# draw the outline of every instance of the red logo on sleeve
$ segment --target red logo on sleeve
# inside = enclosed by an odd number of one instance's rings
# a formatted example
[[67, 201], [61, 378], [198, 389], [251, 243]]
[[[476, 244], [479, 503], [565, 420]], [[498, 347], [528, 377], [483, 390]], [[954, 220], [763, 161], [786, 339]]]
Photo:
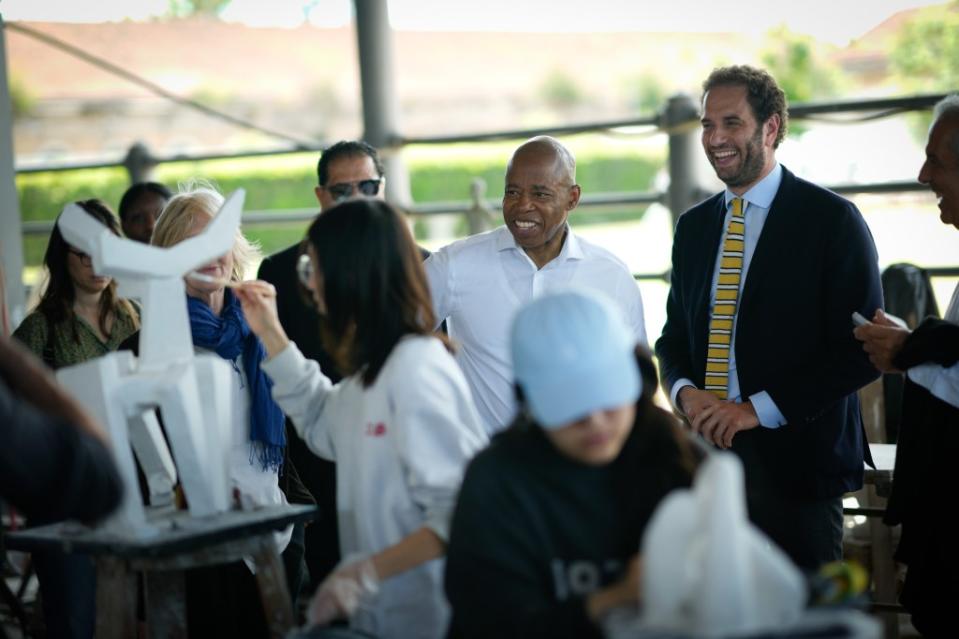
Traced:
[[375, 423], [377, 424], [369, 423], [366, 426], [366, 435], [372, 437], [381, 437], [385, 435], [387, 431], [386, 425], [382, 422]]

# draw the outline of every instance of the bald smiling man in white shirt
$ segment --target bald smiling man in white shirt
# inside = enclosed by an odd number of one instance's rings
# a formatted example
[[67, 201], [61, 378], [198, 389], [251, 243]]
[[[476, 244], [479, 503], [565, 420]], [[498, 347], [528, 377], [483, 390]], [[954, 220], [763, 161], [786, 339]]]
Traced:
[[479, 413], [490, 436], [508, 426], [515, 416], [516, 404], [508, 345], [509, 329], [514, 314], [521, 305], [545, 293], [573, 286], [592, 288], [608, 296], [621, 310], [638, 343], [647, 344], [641, 296], [637, 285], [625, 264], [610, 252], [575, 235], [568, 225], [568, 215], [579, 203], [581, 191], [575, 180], [575, 160], [569, 150], [553, 138], [542, 136], [527, 141], [515, 151], [507, 167], [503, 204], [504, 226], [451, 244], [434, 253], [425, 263], [438, 323], [447, 320], [448, 332], [459, 347], [457, 358], [470, 386]]

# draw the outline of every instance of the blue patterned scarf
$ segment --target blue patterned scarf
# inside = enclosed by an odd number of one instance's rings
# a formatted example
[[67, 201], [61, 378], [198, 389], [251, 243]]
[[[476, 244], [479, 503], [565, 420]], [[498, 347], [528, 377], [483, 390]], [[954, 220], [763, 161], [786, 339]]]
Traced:
[[224, 306], [220, 316], [216, 316], [211, 308], [201, 300], [187, 296], [188, 308], [194, 345], [213, 351], [235, 365], [234, 360], [241, 354], [251, 400], [251, 424], [250, 435], [251, 445], [250, 462], [257, 458], [264, 469], [279, 470], [284, 462], [285, 434], [285, 422], [283, 413], [271, 396], [272, 382], [261, 369], [260, 364], [266, 354], [261, 342], [250, 329], [243, 315], [240, 302], [227, 288], [224, 292]]

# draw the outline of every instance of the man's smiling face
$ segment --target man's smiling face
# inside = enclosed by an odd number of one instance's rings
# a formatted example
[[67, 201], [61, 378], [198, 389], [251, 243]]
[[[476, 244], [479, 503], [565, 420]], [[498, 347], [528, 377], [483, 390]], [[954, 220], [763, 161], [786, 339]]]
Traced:
[[919, 173], [918, 181], [929, 186], [937, 197], [942, 222], [959, 228], [959, 147], [959, 115], [952, 114], [941, 118], [930, 130], [926, 151], [926, 159]]
[[562, 243], [569, 212], [578, 204], [580, 188], [573, 183], [574, 179], [555, 150], [544, 144], [527, 144], [517, 150], [511, 160], [507, 170], [503, 200], [503, 211], [504, 221], [517, 244], [537, 261], [536, 255], [555, 254]]
[[719, 178], [733, 191], [739, 194], [744, 193], [772, 168], [774, 160], [774, 143], [778, 129], [778, 115], [771, 116], [765, 123], [758, 123], [747, 99], [746, 87], [738, 85], [722, 85], [711, 88], [704, 97], [702, 124], [702, 144], [707, 157]]

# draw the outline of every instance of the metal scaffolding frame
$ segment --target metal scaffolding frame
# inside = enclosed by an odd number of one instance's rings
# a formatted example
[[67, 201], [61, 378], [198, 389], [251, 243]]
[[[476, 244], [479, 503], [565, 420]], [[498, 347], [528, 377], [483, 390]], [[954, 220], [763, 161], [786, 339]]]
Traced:
[[[407, 145], [432, 145], [524, 139], [538, 135], [560, 136], [641, 127], [668, 136], [668, 164], [670, 184], [666, 192], [599, 193], [582, 198], [582, 208], [659, 203], [668, 206], [674, 222], [684, 210], [707, 195], [698, 173], [699, 157], [698, 127], [699, 106], [689, 95], [673, 95], [658, 114], [646, 117], [578, 123], [558, 126], [405, 138], [400, 132], [397, 102], [394, 88], [393, 45], [386, 0], [354, 0], [363, 110], [364, 139], [382, 151], [390, 178], [386, 197], [414, 215], [463, 214], [475, 209], [498, 210], [500, 201], [475, 197], [473, 201], [414, 203], [410, 195], [409, 180], [400, 152]], [[14, 179], [16, 173], [46, 172], [124, 166], [133, 178], [142, 174], [143, 162], [157, 163], [251, 157], [321, 151], [322, 145], [315, 148], [294, 145], [268, 150], [157, 157], [142, 148], [109, 162], [78, 162], [14, 167], [12, 141], [12, 117], [6, 73], [4, 30], [0, 28], [0, 222], [4, 231], [0, 237], [0, 252], [6, 265], [7, 299], [15, 323], [24, 316], [24, 289], [21, 279], [23, 264], [22, 234], [49, 233], [54, 222], [22, 222]], [[930, 94], [904, 97], [795, 104], [790, 106], [790, 118], [838, 122], [871, 120], [929, 108], [946, 94]], [[865, 184], [835, 184], [828, 187], [841, 194], [888, 193], [921, 190], [925, 187], [911, 180]], [[315, 214], [314, 208], [277, 211], [247, 211], [243, 218], [247, 224], [307, 221]], [[959, 269], [931, 269], [934, 275], [957, 275]], [[638, 274], [637, 279], [662, 279], [665, 274]], [[837, 114], [858, 114], [854, 120], [836, 119]]]

